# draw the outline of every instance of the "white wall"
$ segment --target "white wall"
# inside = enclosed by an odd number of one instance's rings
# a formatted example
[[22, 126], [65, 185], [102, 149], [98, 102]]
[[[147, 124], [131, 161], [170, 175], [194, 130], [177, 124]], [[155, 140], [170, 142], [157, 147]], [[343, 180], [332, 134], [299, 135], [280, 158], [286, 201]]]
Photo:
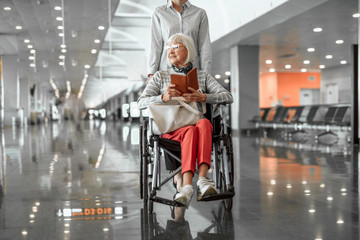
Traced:
[[339, 88], [339, 102], [342, 103], [350, 103], [352, 94], [351, 88], [352, 68], [352, 67], [349, 63], [348, 65], [340, 66], [322, 70], [321, 79], [321, 84], [320, 88], [321, 94], [321, 103], [324, 103], [325, 99], [325, 93], [326, 85], [331, 84], [337, 84]]
[[289, 0], [250, 0], [252, 1], [244, 0], [190, 0], [191, 3], [206, 10], [209, 19], [210, 31], [210, 35], [211, 41], [214, 41], [234, 30], [262, 15], [268, 12]]

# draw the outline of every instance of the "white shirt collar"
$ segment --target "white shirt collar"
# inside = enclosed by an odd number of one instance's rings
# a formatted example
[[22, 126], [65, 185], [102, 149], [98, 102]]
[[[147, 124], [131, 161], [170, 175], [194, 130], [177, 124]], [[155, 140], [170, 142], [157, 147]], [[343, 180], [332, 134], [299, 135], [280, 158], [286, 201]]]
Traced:
[[[190, 1], [186, 1], [183, 6], [183, 9], [185, 7], [189, 8], [191, 5]], [[173, 1], [169, 0], [167, 4], [168, 9], [169, 8], [173, 8], [172, 3], [172, 2]]]

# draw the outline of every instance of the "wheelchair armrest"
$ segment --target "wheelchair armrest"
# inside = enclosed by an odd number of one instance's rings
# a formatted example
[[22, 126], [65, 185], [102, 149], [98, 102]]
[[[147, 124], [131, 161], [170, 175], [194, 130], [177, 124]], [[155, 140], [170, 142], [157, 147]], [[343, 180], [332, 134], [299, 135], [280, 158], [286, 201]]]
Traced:
[[153, 119], [149, 117], [149, 125], [150, 135], [155, 136], [161, 136], [161, 134], [154, 133], [154, 124], [155, 124]]

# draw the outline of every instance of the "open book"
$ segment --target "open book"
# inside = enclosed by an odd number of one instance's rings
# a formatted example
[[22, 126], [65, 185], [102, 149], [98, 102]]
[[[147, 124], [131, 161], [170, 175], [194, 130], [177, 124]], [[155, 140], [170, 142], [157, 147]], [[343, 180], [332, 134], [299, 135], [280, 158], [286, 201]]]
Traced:
[[199, 88], [198, 83], [197, 73], [197, 69], [195, 68], [194, 68], [190, 71], [189, 71], [187, 75], [173, 74], [171, 74], [171, 83], [176, 85], [175, 88], [181, 92], [181, 96], [182, 95], [185, 93], [191, 93], [191, 91], [187, 88], [190, 87], [196, 90], [200, 89]]

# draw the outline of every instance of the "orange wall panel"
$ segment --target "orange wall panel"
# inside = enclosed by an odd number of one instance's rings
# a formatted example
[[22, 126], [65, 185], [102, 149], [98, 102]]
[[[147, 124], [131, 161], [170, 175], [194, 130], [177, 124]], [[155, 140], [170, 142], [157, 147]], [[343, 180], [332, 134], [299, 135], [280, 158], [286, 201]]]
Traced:
[[300, 73], [296, 72], [279, 72], [277, 73], [269, 73], [261, 74], [259, 78], [259, 98], [260, 108], [270, 107], [277, 104], [281, 99], [283, 106], [300, 106], [300, 90], [308, 88], [320, 89], [321, 73], [319, 72]]
[[302, 73], [289, 73], [281, 72], [277, 74], [278, 86], [278, 91], [277, 89], [278, 96], [277, 96], [279, 100], [282, 100], [284, 106], [300, 106], [300, 89], [305, 88], [319, 89], [320, 87], [321, 73], [316, 72]]
[[276, 104], [278, 101], [278, 92], [277, 73], [267, 73], [265, 74], [261, 74], [259, 80], [259, 102], [260, 108], [264, 108], [269, 107], [273, 104]]

